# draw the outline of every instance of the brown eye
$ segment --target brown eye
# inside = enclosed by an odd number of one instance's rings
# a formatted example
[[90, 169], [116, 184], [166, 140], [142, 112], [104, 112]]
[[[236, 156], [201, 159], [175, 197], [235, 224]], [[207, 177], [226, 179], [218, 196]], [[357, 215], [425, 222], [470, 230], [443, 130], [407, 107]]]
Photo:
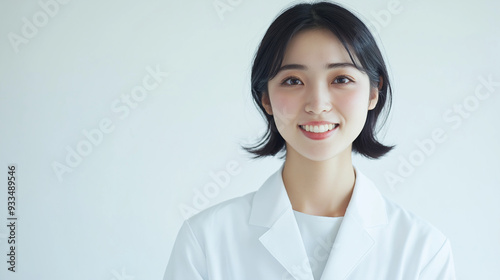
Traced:
[[286, 79], [282, 81], [281, 85], [290, 86], [295, 85], [299, 85], [303, 83], [298, 79], [294, 77], [287, 77], [289, 78], [284, 78]]
[[346, 84], [350, 82], [352, 82], [352, 80], [345, 76], [339, 76], [335, 78], [334, 83], [341, 84]]

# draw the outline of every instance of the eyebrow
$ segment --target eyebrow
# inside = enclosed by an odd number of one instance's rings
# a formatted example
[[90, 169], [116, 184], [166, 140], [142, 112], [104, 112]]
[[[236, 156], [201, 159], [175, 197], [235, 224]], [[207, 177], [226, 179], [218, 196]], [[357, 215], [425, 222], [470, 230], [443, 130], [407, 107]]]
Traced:
[[[325, 69], [343, 68], [347, 67], [351, 67], [363, 72], [364, 70], [357, 67], [354, 64], [345, 62], [347, 63], [333, 63], [327, 64], [325, 65]], [[279, 68], [277, 73], [281, 72], [281, 71], [293, 69], [304, 70], [308, 70], [308, 67], [304, 65], [298, 64], [286, 64], [288, 65], [284, 65]]]

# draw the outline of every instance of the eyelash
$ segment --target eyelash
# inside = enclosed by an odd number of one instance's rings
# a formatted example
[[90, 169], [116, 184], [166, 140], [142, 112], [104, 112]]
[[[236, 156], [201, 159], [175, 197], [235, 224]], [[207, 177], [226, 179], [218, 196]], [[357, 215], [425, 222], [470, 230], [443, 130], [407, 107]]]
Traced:
[[[294, 86], [292, 85], [287, 84], [287, 81], [292, 80], [300, 80], [300, 79], [294, 76], [289, 76], [291, 77], [286, 77], [283, 81], [282, 79], [281, 85], [286, 86]], [[344, 83], [337, 83], [340, 84], [346, 84], [354, 82], [352, 79], [347, 76], [343, 75], [342, 75], [335, 77], [334, 81], [338, 79], [346, 79], [350, 82]]]

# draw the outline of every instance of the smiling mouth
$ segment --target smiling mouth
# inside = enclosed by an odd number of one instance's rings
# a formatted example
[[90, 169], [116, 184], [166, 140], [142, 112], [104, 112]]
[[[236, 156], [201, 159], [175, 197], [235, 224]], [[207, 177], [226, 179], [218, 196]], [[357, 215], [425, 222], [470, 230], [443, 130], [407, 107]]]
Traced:
[[338, 127], [340, 125], [338, 124], [328, 124], [326, 125], [314, 125], [316, 126], [308, 125], [299, 125], [299, 127], [303, 130], [314, 133], [323, 133], [334, 129]]

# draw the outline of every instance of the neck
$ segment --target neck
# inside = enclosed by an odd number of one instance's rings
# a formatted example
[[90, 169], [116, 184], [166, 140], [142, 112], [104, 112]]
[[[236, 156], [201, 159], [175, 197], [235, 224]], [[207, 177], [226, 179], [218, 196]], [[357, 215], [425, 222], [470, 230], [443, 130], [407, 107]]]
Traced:
[[293, 209], [297, 211], [312, 215], [335, 217], [344, 216], [345, 212], [350, 200], [354, 186], [355, 180], [355, 173], [352, 165], [351, 150], [347, 149], [335, 157], [324, 161], [314, 161], [304, 157], [292, 149], [287, 149], [287, 154], [282, 173], [283, 181]]

